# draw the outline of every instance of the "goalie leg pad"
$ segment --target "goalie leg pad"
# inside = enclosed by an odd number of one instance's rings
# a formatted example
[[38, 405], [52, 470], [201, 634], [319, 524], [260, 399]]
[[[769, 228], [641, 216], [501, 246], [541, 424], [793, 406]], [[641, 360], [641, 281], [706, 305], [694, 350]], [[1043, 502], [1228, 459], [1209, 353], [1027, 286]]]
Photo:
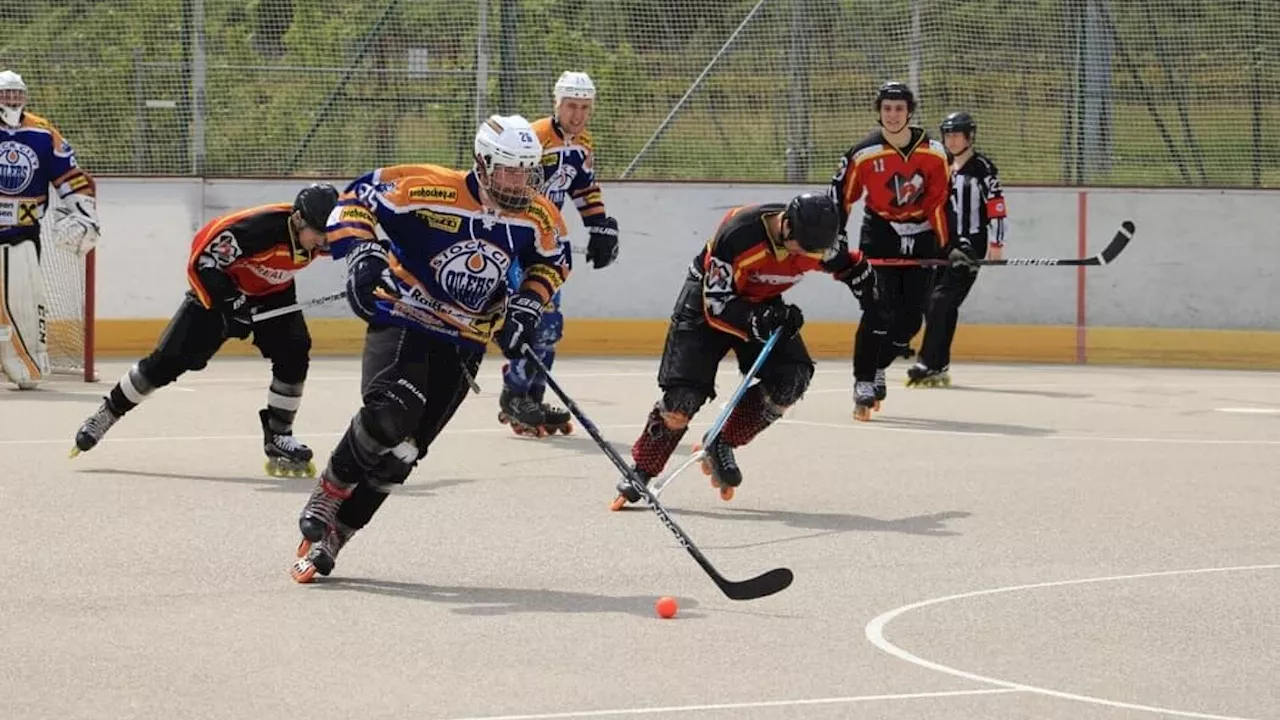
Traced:
[[35, 387], [50, 371], [47, 343], [45, 292], [35, 240], [25, 240], [17, 243], [0, 245], [0, 325], [7, 328], [8, 341], [0, 341], [0, 367], [11, 380], [23, 388]]

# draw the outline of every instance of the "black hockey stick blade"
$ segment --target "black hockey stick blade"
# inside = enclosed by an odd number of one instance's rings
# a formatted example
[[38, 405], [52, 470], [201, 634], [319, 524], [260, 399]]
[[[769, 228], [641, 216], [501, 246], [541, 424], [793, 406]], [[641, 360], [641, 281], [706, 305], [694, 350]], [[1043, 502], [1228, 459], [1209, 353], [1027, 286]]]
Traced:
[[[980, 266], [1101, 266], [1113, 262], [1130, 242], [1136, 229], [1133, 221], [1125, 220], [1111, 241], [1099, 254], [1084, 258], [1026, 258], [978, 259], [973, 262]], [[868, 260], [873, 266], [898, 267], [918, 266], [923, 267], [951, 266], [951, 260], [944, 258], [879, 258]]]
[[726, 596], [733, 600], [748, 600], [761, 598], [781, 591], [790, 586], [794, 578], [792, 571], [786, 568], [776, 568], [760, 575], [743, 581], [733, 581], [726, 578], [716, 569], [678, 524], [672, 519], [667, 511], [608, 442], [603, 437], [599, 430], [557, 383], [538, 356], [526, 344], [522, 349], [522, 354], [539, 369], [549, 386], [584, 427], [595, 442], [632, 486], [649, 504], [662, 522]]

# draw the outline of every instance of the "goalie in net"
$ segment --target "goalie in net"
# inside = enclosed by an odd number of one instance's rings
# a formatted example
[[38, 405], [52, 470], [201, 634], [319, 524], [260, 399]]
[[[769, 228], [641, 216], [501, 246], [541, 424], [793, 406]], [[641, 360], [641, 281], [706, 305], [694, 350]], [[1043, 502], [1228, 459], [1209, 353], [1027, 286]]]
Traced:
[[62, 248], [82, 258], [96, 245], [100, 232], [96, 204], [96, 188], [92, 177], [78, 167], [72, 147], [50, 122], [25, 110], [28, 90], [20, 74], [7, 70], [0, 72], [0, 371], [21, 389], [35, 388], [53, 371], [49, 350], [50, 320], [42, 265], [51, 262], [48, 248], [41, 248], [41, 228], [50, 204], [50, 187], [57, 193], [59, 201], [54, 211], [51, 237]]

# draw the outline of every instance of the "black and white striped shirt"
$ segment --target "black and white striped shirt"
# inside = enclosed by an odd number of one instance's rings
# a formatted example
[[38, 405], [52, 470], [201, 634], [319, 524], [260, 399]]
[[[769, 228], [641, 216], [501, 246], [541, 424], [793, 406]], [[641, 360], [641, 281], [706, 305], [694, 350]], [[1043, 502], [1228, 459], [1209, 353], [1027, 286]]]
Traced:
[[990, 159], [975, 151], [961, 168], [953, 173], [949, 207], [949, 222], [954, 242], [970, 245], [981, 257], [985, 257], [987, 244], [1002, 246], [1005, 238], [1006, 205], [997, 169]]

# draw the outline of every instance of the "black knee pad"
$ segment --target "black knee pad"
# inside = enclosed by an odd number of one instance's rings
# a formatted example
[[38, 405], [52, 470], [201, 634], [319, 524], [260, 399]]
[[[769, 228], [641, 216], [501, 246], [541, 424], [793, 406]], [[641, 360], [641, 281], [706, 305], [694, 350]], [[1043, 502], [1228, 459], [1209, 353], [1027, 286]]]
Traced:
[[382, 387], [366, 398], [359, 414], [364, 426], [372, 436], [388, 448], [392, 448], [414, 434], [425, 409], [426, 403], [425, 394], [411, 382], [402, 378], [395, 383]]
[[786, 408], [795, 404], [802, 398], [810, 383], [815, 370], [813, 365], [805, 363], [793, 363], [779, 368], [767, 378], [761, 381], [770, 403], [780, 408]]
[[304, 348], [298, 348], [298, 354], [272, 360], [272, 373], [274, 378], [291, 385], [298, 385], [304, 383], [307, 377], [309, 369], [309, 356]]
[[706, 401], [709, 395], [697, 389], [685, 386], [675, 386], [664, 391], [661, 406], [661, 412], [665, 414], [678, 414], [691, 419]]
[[416, 465], [420, 456], [419, 447], [411, 440], [406, 440], [393, 448], [383, 456], [380, 462], [368, 473], [368, 481], [372, 488], [382, 493], [390, 493], [398, 486], [403, 485]]

